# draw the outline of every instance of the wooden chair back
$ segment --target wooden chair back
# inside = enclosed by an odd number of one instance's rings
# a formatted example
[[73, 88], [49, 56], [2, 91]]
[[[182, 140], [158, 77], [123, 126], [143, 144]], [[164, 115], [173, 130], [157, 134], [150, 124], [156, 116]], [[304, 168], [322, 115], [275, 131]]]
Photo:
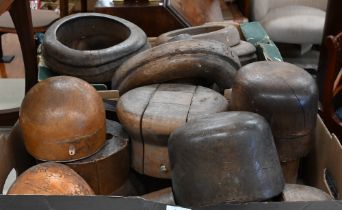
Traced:
[[[37, 59], [35, 43], [34, 41], [31, 15], [29, 3], [28, 1], [16, 0], [0, 0], [0, 12], [4, 12], [7, 10], [9, 11], [14, 23], [19, 39], [23, 56], [24, 65], [25, 69], [25, 92], [26, 92], [37, 83], [38, 70], [37, 65]], [[9, 116], [17, 116], [17, 113], [10, 112], [8, 116], [3, 119], [0, 115], [0, 124], [4, 125], [8, 119]]]

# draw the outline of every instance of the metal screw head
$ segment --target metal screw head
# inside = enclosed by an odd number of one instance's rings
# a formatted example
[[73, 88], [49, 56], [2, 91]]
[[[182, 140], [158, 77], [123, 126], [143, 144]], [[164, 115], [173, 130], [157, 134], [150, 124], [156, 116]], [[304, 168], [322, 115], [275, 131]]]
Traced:
[[74, 145], [70, 145], [69, 148], [69, 155], [71, 156], [75, 155], [76, 152], [75, 149]]
[[166, 172], [167, 174], [167, 170], [168, 171], [166, 166], [163, 164], [161, 165], [160, 166], [160, 172], [165, 174]]

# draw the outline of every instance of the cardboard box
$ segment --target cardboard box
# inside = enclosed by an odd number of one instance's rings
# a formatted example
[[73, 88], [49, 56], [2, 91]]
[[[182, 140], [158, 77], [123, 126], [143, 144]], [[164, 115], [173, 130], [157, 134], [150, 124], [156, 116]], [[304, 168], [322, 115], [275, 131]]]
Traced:
[[[337, 199], [342, 200], [342, 147], [337, 137], [329, 132], [319, 116], [316, 125], [316, 132], [312, 150], [308, 156], [302, 161], [302, 170], [301, 172], [304, 183], [321, 189], [329, 193]], [[138, 198], [126, 198], [103, 196], [81, 197], [55, 196], [12, 196], [0, 195], [0, 210], [21, 209], [30, 209], [41, 210], [45, 209], [64, 210], [102, 210], [117, 209], [140, 210], [148, 209], [157, 210], [184, 210], [184, 208], [164, 205], [165, 204], [155, 203]], [[234, 210], [295, 210], [299, 209], [312, 210], [320, 210], [324, 209], [329, 210], [342, 209], [342, 201], [325, 201], [327, 202], [262, 202], [239, 204], [225, 204], [213, 207], [199, 208], [194, 209], [213, 210], [221, 210], [225, 209]], [[6, 179], [10, 171], [16, 164], [21, 171], [30, 161], [25, 154], [23, 144], [19, 141], [9, 141], [8, 136], [11, 129], [0, 129], [0, 188], [1, 192]], [[277, 60], [282, 58], [275, 47], [261, 30], [260, 33], [254, 33], [260, 26], [256, 23], [252, 23], [252, 25], [248, 25], [243, 29], [246, 39], [257, 40], [254, 44], [262, 50], [261, 57], [268, 60]], [[118, 98], [118, 93], [114, 96], [107, 96], [110, 98]]]
[[[342, 193], [341, 195], [342, 187], [342, 148], [340, 140], [333, 134], [330, 133], [320, 117], [318, 117], [316, 127], [316, 131], [314, 144], [312, 149], [308, 156], [304, 160], [302, 166], [302, 175], [304, 183], [318, 188], [331, 194], [334, 198], [338, 200], [342, 200]], [[339, 208], [342, 209], [342, 206]]]
[[[41, 210], [45, 209], [64, 210], [70, 209], [77, 210], [93, 210], [126, 209], [139, 210], [143, 209], [168, 210], [183, 210], [182, 208], [174, 207], [148, 201], [138, 198], [126, 198], [103, 196], [81, 197], [55, 196], [14, 196], [0, 195], [0, 210], [21, 209], [30, 209]], [[337, 137], [328, 131], [320, 117], [318, 117], [316, 127], [315, 139], [312, 150], [303, 163], [303, 181], [307, 184], [321, 189], [331, 194], [337, 199], [342, 199], [341, 191], [342, 187], [342, 147]], [[326, 210], [342, 209], [342, 201], [327, 201], [325, 202], [263, 202], [240, 204], [230, 205], [232, 204], [226, 204], [213, 207], [199, 208], [194, 209], [215, 210], [231, 209], [242, 210], [281, 210], [286, 209], [293, 210], [302, 209], [309, 210], [328, 209]], [[22, 168], [28, 161], [25, 155], [23, 146], [21, 142], [15, 140], [11, 142], [8, 138], [10, 129], [2, 129], [0, 132], [0, 146], [1, 150], [0, 157], [0, 189], [2, 190], [3, 185], [9, 173], [16, 164]]]

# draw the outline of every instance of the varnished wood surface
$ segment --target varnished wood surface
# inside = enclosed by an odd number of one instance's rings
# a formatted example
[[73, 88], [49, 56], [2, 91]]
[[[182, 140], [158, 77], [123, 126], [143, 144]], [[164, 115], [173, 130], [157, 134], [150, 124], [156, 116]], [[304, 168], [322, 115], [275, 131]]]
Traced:
[[11, 17], [16, 28], [20, 43], [23, 54], [23, 58], [25, 69], [26, 80], [25, 85], [25, 91], [28, 92], [30, 88], [34, 86], [37, 82], [38, 73], [37, 62], [37, 56], [35, 44], [33, 36], [33, 32], [32, 21], [30, 6], [28, 1], [24, 1], [14, 0], [9, 10]]
[[93, 191], [90, 187], [75, 171], [68, 167], [62, 164], [52, 162], [48, 162], [37, 165], [30, 168], [17, 178], [15, 182], [8, 191], [8, 195], [70, 195], [68, 196], [77, 195], [94, 195]]
[[[13, 1], [3, 1], [0, 4], [1, 7], [5, 5], [10, 2], [12, 4], [6, 8], [9, 12], [16, 28], [19, 39], [21, 51], [22, 51], [24, 56], [22, 56], [24, 65], [25, 75], [26, 75], [25, 80], [25, 91], [27, 92], [37, 81], [37, 72], [38, 74], [37, 65], [37, 61], [36, 50], [34, 41], [33, 36], [32, 22], [31, 13], [28, 1], [22, 1], [17, 0]], [[12, 125], [15, 120], [17, 119], [18, 115], [18, 111], [10, 111], [8, 112], [2, 113], [0, 120], [0, 125]]]
[[336, 109], [342, 106], [342, 82], [341, 78], [342, 66], [342, 32], [335, 36], [329, 36], [326, 38], [325, 45], [328, 49], [327, 58], [327, 67], [325, 75], [325, 79], [323, 85], [323, 94], [321, 97], [323, 108], [323, 118], [326, 124], [330, 131], [336, 134], [338, 138], [342, 138], [342, 121], [336, 114]]
[[188, 26], [195, 26], [204, 24], [205, 22], [214, 21], [222, 21], [223, 17], [220, 5], [220, 0], [203, 0], [199, 1], [187, 0], [170, 0], [148, 1], [128, 1], [114, 2], [110, 0], [98, 0], [95, 7], [95, 11], [97, 12], [109, 14], [121, 17], [130, 21], [138, 25], [146, 32], [148, 36], [157, 36], [163, 33]]
[[318, 71], [318, 82], [320, 94], [320, 99], [322, 100], [324, 85], [324, 83], [326, 75], [326, 71], [328, 68], [328, 62], [330, 58], [328, 57], [329, 51], [325, 41], [326, 37], [330, 35], [336, 36], [338, 33], [342, 32], [342, 14], [341, 10], [342, 6], [342, 1], [338, 0], [329, 0], [327, 7], [326, 17], [323, 36], [322, 44], [321, 48], [319, 64]]
[[179, 17], [184, 19], [185, 21], [186, 22], [193, 26], [201, 25], [207, 22], [214, 21], [223, 21], [223, 18], [220, 5], [220, 0], [203, 0], [199, 1], [187, 0], [169, 0], [168, 2], [167, 0], [167, 5], [170, 9], [174, 11], [175, 14], [178, 14]]
[[185, 27], [187, 25], [173, 16], [165, 7], [162, 0], [158, 1], [150, 2], [138, 2], [140, 3], [132, 2], [114, 2], [110, 0], [98, 0], [95, 7], [95, 12], [103, 13], [112, 15], [120, 17], [132, 22], [142, 28], [148, 36], [158, 36], [163, 33], [173, 30]]
[[14, 0], [0, 0], [0, 15], [9, 9], [9, 8]]

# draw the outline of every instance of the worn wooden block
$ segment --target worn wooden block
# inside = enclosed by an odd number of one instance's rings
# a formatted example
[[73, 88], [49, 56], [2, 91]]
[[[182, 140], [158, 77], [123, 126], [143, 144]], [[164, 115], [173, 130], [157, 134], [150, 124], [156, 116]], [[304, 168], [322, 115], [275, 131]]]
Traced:
[[318, 103], [318, 92], [316, 84], [312, 76], [302, 69], [294, 65], [288, 63], [271, 61], [262, 61], [250, 64], [243, 67], [238, 71], [233, 85], [232, 92], [231, 109], [237, 111], [249, 111], [258, 113], [264, 117], [269, 123], [271, 127], [281, 162], [287, 161], [296, 160], [304, 156], [309, 152], [317, 115]]
[[228, 107], [228, 103], [224, 97], [215, 91], [200, 86], [196, 86], [180, 84], [160, 84], [141, 87], [132, 90], [123, 95], [119, 100], [117, 108], [118, 117], [132, 139], [132, 165], [134, 169], [140, 173], [159, 178], [170, 178], [171, 174], [168, 155], [167, 146], [169, 134], [175, 129], [194, 119], [213, 113], [226, 111]]
[[78, 77], [92, 83], [104, 83], [109, 82], [115, 71], [125, 60], [134, 55], [149, 48], [146, 35], [142, 30], [133, 23], [117, 17], [96, 13], [80, 13], [64, 17], [57, 21], [47, 30], [42, 47], [42, 53], [46, 64], [51, 70], [60, 74]]
[[[100, 151], [93, 155], [85, 159], [67, 163], [66, 164], [77, 172], [89, 184], [97, 195], [107, 195], [111, 194], [116, 191], [120, 188], [128, 181], [129, 165], [128, 136], [122, 128], [120, 124], [114, 121], [106, 120], [106, 125], [107, 139], [104, 146]], [[118, 195], [127, 196], [127, 195], [118, 194]]]
[[194, 120], [173, 131], [169, 139], [168, 146], [172, 172], [172, 186], [176, 204], [187, 207], [194, 207], [215, 205], [227, 202], [236, 203], [266, 200], [278, 195], [282, 192], [284, 183], [280, 165], [270, 127], [264, 118], [257, 114], [249, 112], [225, 112], [223, 113], [217, 113]]
[[177, 36], [188, 35], [193, 39], [211, 40], [215, 40], [223, 43], [231, 47], [239, 44], [240, 40], [239, 32], [237, 28], [234, 26], [225, 24], [215, 23], [217, 24], [205, 25], [176, 30], [165, 33], [159, 36], [157, 40], [158, 44], [162, 44], [167, 42], [171, 42], [177, 40]]
[[119, 90], [121, 95], [132, 89], [146, 85], [168, 82], [181, 79], [188, 79], [199, 78], [204, 80], [210, 84], [216, 83], [219, 88], [223, 90], [231, 87], [237, 70], [241, 67], [237, 56], [229, 47], [222, 43], [211, 40], [181, 40], [179, 41], [160, 45], [145, 51], [134, 56], [118, 68], [112, 79], [112, 89]]

